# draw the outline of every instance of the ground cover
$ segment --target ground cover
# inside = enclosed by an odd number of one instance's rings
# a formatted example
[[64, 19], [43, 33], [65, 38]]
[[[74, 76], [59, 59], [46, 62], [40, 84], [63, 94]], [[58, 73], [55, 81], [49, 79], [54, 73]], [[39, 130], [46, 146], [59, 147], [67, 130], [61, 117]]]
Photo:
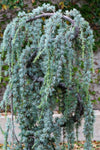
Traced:
[[[77, 142], [75, 142], [74, 147], [74, 149], [72, 150], [83, 150], [84, 142], [85, 141], [80, 141], [82, 142], [79, 141]], [[95, 141], [95, 139], [92, 143], [93, 145], [93, 149], [91, 150], [100, 150], [100, 141]], [[0, 150], [3, 150], [3, 144], [0, 144]], [[66, 143], [66, 150], [68, 150], [68, 145]], [[61, 146], [61, 148], [63, 144], [61, 143], [60, 142]], [[9, 146], [9, 145], [8, 144], [8, 146]]]

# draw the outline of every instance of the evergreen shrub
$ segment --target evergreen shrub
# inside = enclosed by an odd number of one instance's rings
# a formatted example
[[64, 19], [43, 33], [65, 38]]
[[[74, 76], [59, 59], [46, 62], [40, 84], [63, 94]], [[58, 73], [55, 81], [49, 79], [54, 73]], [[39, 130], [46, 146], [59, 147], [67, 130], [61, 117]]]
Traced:
[[[1, 45], [0, 54], [1, 59], [0, 64], [1, 71], [2, 69], [2, 65], [7, 64], [9, 69], [5, 72], [6, 76], [9, 76], [9, 81], [3, 98], [2, 107], [4, 103], [6, 107], [9, 103], [11, 105], [12, 123], [13, 149], [18, 150], [24, 149], [25, 150], [62, 150], [66, 149], [64, 142], [67, 137], [68, 146], [68, 150], [72, 150], [74, 146], [75, 136], [74, 128], [78, 139], [78, 127], [80, 126], [82, 118], [86, 119], [85, 120], [84, 125], [84, 133], [86, 140], [84, 147], [85, 150], [91, 150], [92, 146], [91, 142], [93, 134], [93, 128], [94, 116], [89, 94], [89, 84], [91, 80], [91, 74], [93, 70], [93, 44], [94, 46], [93, 32], [90, 28], [89, 23], [82, 18], [80, 12], [75, 9], [68, 11], [66, 10], [64, 15], [61, 10], [56, 11], [54, 6], [47, 4], [43, 4], [43, 6], [35, 9], [30, 13], [21, 12], [10, 24], [8, 24], [5, 30], [2, 43]], [[21, 131], [20, 136], [20, 140], [18, 140], [15, 134], [14, 129], [14, 120], [13, 115], [16, 115], [17, 120], [20, 126]], [[61, 113], [61, 117], [53, 117], [56, 108]], [[63, 143], [62, 148], [60, 144], [61, 138], [61, 131], [63, 131]]]

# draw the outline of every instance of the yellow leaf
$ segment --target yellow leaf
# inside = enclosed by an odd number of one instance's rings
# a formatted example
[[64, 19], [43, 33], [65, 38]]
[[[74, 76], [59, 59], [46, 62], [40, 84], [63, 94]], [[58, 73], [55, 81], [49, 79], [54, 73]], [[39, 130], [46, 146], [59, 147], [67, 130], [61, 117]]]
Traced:
[[3, 4], [2, 6], [3, 10], [7, 10], [8, 7], [7, 6]]
[[28, 14], [30, 11], [31, 10], [27, 10]]
[[3, 35], [4, 34], [0, 33], [0, 37], [3, 37]]
[[64, 2], [60, 2], [59, 5], [61, 6], [61, 10], [62, 9], [65, 7]]
[[45, 21], [45, 19], [46, 18], [42, 17], [42, 20]]
[[15, 10], [17, 7], [18, 6], [14, 6]]

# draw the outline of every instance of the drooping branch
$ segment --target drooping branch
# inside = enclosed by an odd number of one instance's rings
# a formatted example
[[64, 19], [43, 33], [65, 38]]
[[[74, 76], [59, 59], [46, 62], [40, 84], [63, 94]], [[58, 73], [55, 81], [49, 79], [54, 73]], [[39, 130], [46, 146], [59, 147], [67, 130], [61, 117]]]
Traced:
[[[70, 118], [75, 122], [79, 121], [78, 120], [77, 114], [78, 112], [81, 117], [84, 113], [84, 109], [83, 102], [79, 93], [77, 93], [77, 104], [75, 112], [75, 114]], [[44, 78], [42, 77], [37, 77], [34, 75], [30, 75], [28, 71], [27, 73], [28, 77], [32, 80], [34, 81], [32, 82], [36, 82], [43, 83], [44, 82]], [[26, 68], [32, 67], [31, 66], [31, 64], [34, 60], [37, 54], [37, 50], [35, 50], [33, 54], [31, 56], [27, 62]], [[56, 86], [59, 88], [61, 88], [64, 92], [67, 88], [65, 84], [66, 83], [60, 83]], [[67, 122], [66, 122], [60, 127], [62, 127], [66, 126]], [[68, 90], [73, 90], [73, 88], [71, 88]]]
[[32, 62], [35, 58], [37, 53], [37, 50], [35, 50], [28, 60], [26, 66], [26, 68], [29, 68], [30, 67]]
[[[74, 123], [78, 122], [79, 118], [79, 117], [83, 116], [84, 112], [83, 99], [82, 101], [81, 97], [79, 93], [77, 93], [77, 104], [74, 114], [70, 117], [70, 121], [71, 119]], [[61, 127], [66, 127], [67, 123], [67, 121], [64, 122], [64, 123], [59, 126]], [[77, 115], [78, 113], [78, 117]]]
[[[84, 111], [83, 100], [81, 98], [80, 94], [78, 92], [77, 94], [77, 106], [75, 112], [76, 114], [77, 112], [81, 117], [84, 113]], [[74, 115], [72, 118], [74, 122], [76, 122], [80, 119], [76, 116], [78, 115]], [[78, 113], [78, 112], [79, 112], [80, 113]]]
[[[28, 77], [32, 80], [34, 81], [32, 82], [42, 82], [43, 83], [44, 82], [44, 78], [42, 77], [35, 77], [35, 75], [30, 75], [28, 71], [27, 73]], [[36, 49], [28, 60], [26, 65], [26, 69], [27, 68], [31, 67], [31, 64], [34, 60], [36, 56], [37, 52], [37, 51]], [[64, 91], [66, 88], [66, 87], [64, 83], [60, 83], [59, 82], [58, 87], [63, 89]]]

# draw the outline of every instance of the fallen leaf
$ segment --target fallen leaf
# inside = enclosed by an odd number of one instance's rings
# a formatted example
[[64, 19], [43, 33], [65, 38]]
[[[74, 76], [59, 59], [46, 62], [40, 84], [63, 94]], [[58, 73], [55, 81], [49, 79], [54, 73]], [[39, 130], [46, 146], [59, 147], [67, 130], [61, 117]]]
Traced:
[[0, 37], [3, 37], [3, 35], [4, 34], [0, 33]]
[[98, 74], [99, 70], [97, 69], [96, 68], [95, 73]]
[[7, 10], [8, 7], [6, 7], [8, 6], [3, 4], [2, 7], [3, 10]]
[[99, 64], [95, 61], [94, 64], [97, 65]]
[[36, 0], [32, 0], [32, 3], [36, 2], [34, 1]]
[[64, 2], [60, 2], [59, 5], [61, 6], [61, 10], [62, 9], [65, 7]]

